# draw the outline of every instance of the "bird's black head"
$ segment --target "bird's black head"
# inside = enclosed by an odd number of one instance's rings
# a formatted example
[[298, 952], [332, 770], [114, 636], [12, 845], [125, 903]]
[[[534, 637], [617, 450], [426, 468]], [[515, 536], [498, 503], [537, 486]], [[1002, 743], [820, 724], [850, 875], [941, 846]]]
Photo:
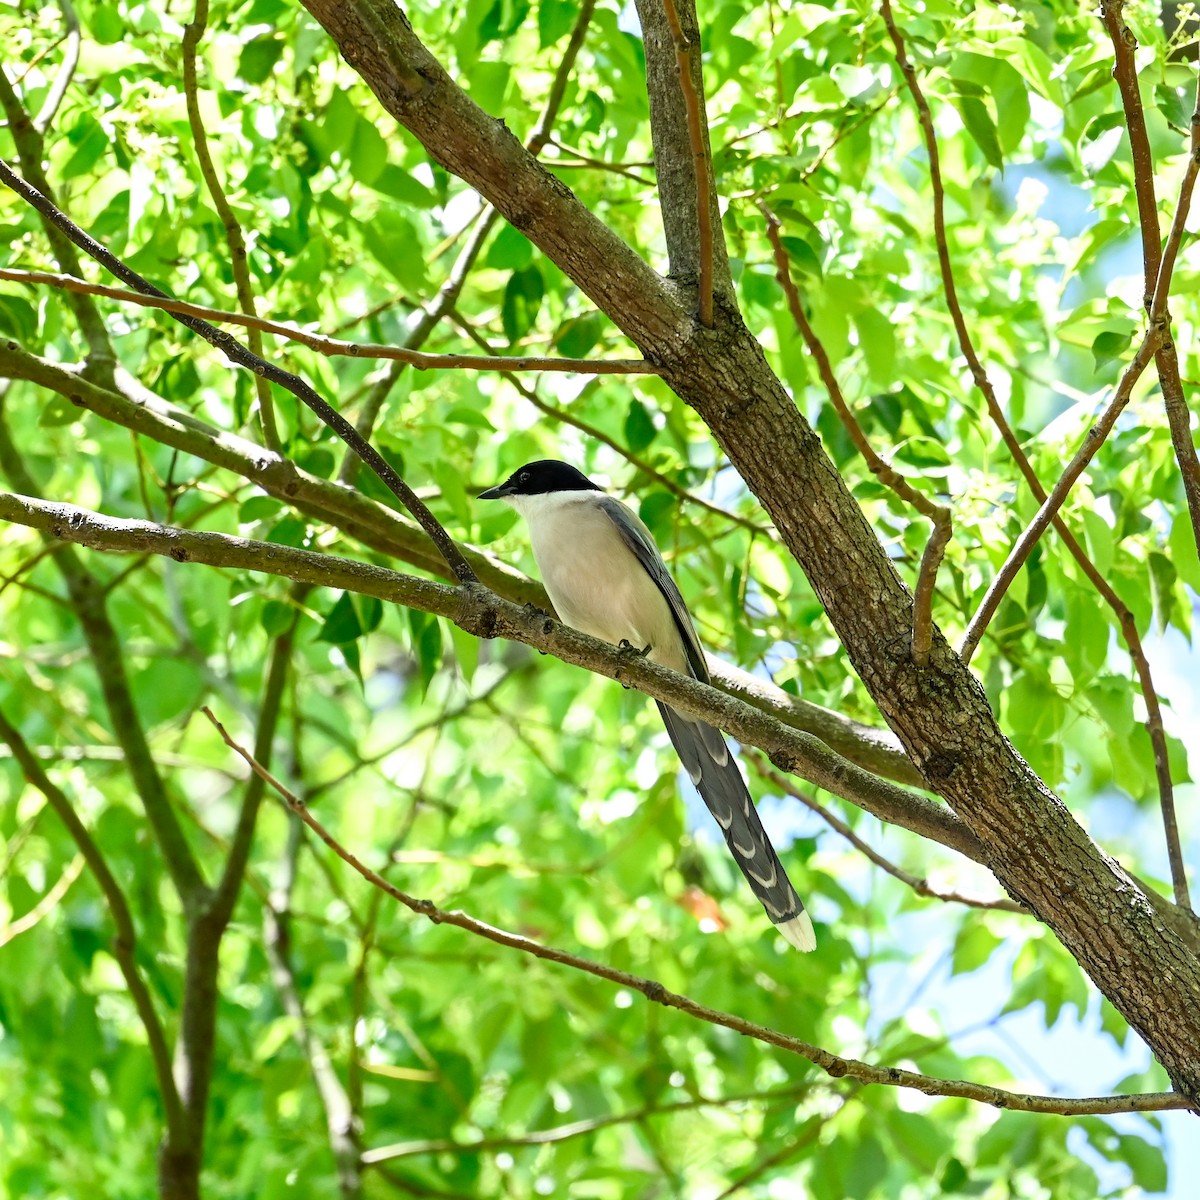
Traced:
[[576, 468], [562, 461], [548, 459], [531, 462], [519, 468], [503, 483], [480, 494], [480, 499], [502, 499], [514, 496], [530, 496], [556, 492], [571, 491], [602, 490]]

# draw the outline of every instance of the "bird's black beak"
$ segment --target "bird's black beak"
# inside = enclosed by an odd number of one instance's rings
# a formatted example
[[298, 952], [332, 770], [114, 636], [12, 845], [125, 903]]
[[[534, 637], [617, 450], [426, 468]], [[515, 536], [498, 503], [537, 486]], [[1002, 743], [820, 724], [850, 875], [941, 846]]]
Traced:
[[478, 499], [501, 499], [513, 493], [515, 489], [509, 483], [505, 483], [487, 490], [479, 494]]

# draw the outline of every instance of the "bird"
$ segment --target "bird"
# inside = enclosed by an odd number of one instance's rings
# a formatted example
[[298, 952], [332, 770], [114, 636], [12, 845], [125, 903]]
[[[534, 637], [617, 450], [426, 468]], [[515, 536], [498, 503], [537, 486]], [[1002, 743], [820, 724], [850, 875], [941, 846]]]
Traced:
[[[689, 611], [646, 525], [628, 506], [606, 492], [570, 463], [546, 458], [524, 464], [499, 485], [481, 492], [478, 499], [504, 501], [526, 519], [534, 555], [546, 590], [562, 622], [580, 631], [645, 656], [650, 660], [706, 683], [710, 681], [704, 654]], [[721, 731], [657, 701], [668, 735], [689, 776], [721, 830], [731, 854], [769, 918], [789, 944], [804, 952], [816, 949], [812, 922], [767, 836], [744, 779]]]

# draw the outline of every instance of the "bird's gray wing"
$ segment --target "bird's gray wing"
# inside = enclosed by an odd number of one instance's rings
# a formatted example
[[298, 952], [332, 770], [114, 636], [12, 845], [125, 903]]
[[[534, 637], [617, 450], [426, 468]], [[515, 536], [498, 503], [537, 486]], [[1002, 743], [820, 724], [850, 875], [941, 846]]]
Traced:
[[632, 552], [649, 575], [667, 602], [677, 629], [680, 634], [693, 677], [709, 683], [709, 674], [703, 652], [689, 612], [678, 588], [666, 567], [648, 528], [630, 509], [615, 498], [605, 495], [599, 500], [599, 506], [612, 522], [625, 544]]

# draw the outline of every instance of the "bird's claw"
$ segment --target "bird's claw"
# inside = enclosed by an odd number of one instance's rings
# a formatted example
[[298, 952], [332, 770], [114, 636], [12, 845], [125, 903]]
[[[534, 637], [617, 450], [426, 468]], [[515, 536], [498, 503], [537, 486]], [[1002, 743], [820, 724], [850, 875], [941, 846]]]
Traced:
[[650, 652], [653, 647], [649, 644], [641, 648], [636, 647], [627, 639], [622, 639], [618, 644], [618, 649], [640, 658], [645, 658]]

